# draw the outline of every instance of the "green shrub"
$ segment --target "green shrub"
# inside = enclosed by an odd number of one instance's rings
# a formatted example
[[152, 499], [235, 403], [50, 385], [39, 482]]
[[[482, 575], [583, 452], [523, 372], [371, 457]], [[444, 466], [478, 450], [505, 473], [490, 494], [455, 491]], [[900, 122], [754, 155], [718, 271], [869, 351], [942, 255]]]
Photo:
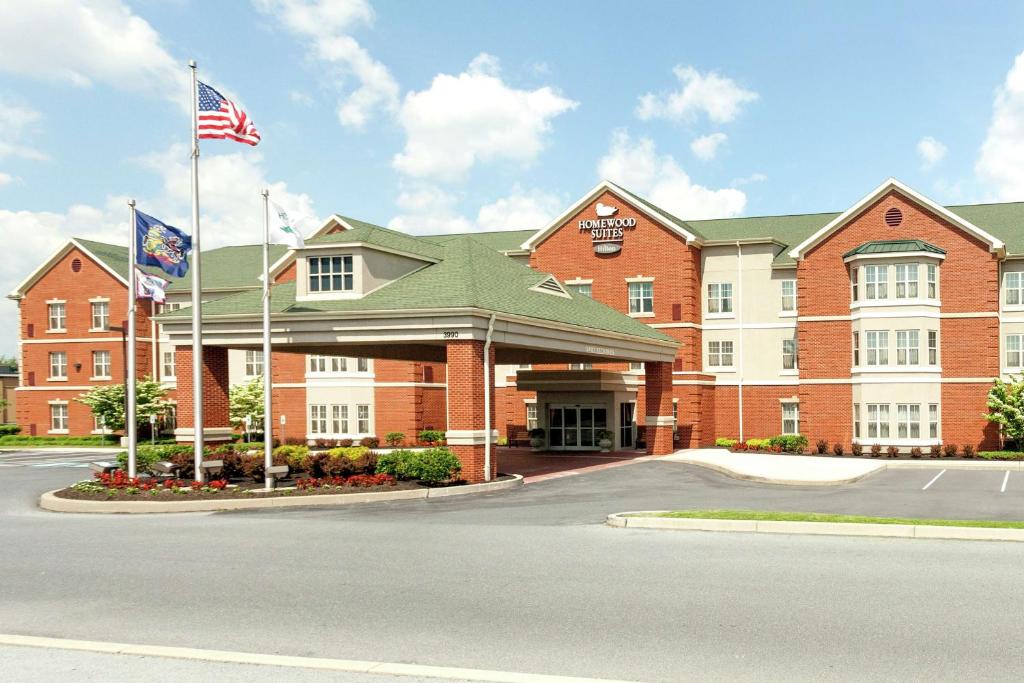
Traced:
[[377, 448], [380, 443], [378, 438], [374, 436], [369, 436], [361, 439], [359, 443], [361, 446], [369, 448]]
[[739, 442], [735, 439], [720, 437], [715, 439], [715, 446], [719, 447], [732, 448]]
[[276, 460], [279, 456], [282, 460], [282, 464], [288, 464], [291, 469], [297, 471], [306, 469], [306, 460], [309, 455], [309, 450], [308, 446], [302, 445], [282, 445], [274, 449], [273, 454]]
[[759, 449], [769, 448], [771, 445], [771, 439], [765, 438], [752, 438], [746, 440], [746, 444], [748, 448]]
[[0, 435], [0, 446], [52, 446], [56, 447], [71, 446], [110, 446], [119, 444], [119, 437], [115, 435], [92, 435], [74, 436], [66, 435], [62, 436], [46, 435], [34, 436], [16, 433]]
[[454, 479], [461, 472], [461, 464], [457, 457], [448, 449], [443, 446], [419, 451], [398, 450], [379, 456], [376, 467], [376, 473], [392, 475], [399, 479], [414, 479], [429, 483], [436, 483]]
[[428, 430], [423, 430], [419, 433], [418, 438], [420, 442], [431, 444], [437, 443], [445, 439], [445, 432], [441, 430], [437, 430], [427, 429]]
[[508, 438], [503, 436], [498, 437], [497, 445], [500, 446], [507, 446], [508, 444]]
[[384, 440], [390, 447], [398, 447], [405, 441], [405, 434], [401, 432], [389, 432], [385, 434]]
[[779, 447], [783, 452], [794, 453], [803, 453], [806, 449], [808, 445], [808, 440], [806, 436], [800, 435], [778, 435], [768, 440], [771, 447]]
[[0, 424], [0, 435], [11, 435], [18, 434], [21, 430], [20, 426], [16, 424]]

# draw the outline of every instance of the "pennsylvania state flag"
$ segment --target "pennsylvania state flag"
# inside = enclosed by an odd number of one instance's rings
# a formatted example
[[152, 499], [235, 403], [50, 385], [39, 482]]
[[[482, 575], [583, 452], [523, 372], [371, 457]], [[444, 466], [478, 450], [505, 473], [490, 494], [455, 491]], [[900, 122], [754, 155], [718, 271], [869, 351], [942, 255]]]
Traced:
[[159, 267], [170, 276], [182, 277], [187, 273], [189, 266], [187, 256], [192, 247], [191, 237], [179, 229], [168, 225], [140, 211], [136, 211], [135, 237], [136, 241], [136, 264]]

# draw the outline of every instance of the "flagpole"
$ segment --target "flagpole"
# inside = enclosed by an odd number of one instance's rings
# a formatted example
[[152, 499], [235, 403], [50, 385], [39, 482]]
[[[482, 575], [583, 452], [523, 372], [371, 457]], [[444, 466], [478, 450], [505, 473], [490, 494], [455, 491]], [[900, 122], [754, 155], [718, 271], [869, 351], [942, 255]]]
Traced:
[[[264, 235], [263, 252], [263, 370], [264, 394], [264, 427], [265, 473], [269, 471], [273, 464], [272, 373], [271, 365], [272, 351], [270, 323], [270, 301], [271, 297], [270, 280], [270, 261], [269, 190], [265, 187], [262, 192], [263, 202]], [[265, 474], [265, 489], [271, 489], [273, 480], [269, 475]]]
[[125, 432], [128, 443], [128, 475], [131, 479], [137, 476], [137, 465], [136, 374], [136, 298], [137, 294], [136, 271], [137, 249], [136, 204], [135, 199], [130, 199], [128, 203], [129, 209], [129, 249], [127, 331], [128, 338], [126, 352], [126, 399]]
[[197, 65], [195, 60], [190, 60], [189, 65], [191, 73], [191, 192], [192, 218], [192, 295], [193, 367], [194, 458], [195, 480], [204, 481], [202, 463], [204, 446], [203, 419], [203, 362], [201, 306], [201, 258], [198, 173], [199, 150], [198, 133], [198, 114]]

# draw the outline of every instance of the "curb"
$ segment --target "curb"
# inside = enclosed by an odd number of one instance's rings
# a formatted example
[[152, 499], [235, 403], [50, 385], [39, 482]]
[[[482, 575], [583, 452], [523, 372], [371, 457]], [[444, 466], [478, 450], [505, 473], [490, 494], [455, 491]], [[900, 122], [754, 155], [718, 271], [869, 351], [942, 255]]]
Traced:
[[908, 470], [937, 469], [980, 470], [1019, 471], [1024, 470], [1024, 461], [1016, 460], [1004, 460], [944, 461], [940, 459], [933, 460], [919, 460], [882, 462], [886, 469], [904, 469]]
[[201, 512], [319, 506], [333, 506], [399, 500], [436, 498], [474, 494], [513, 488], [523, 485], [523, 477], [519, 474], [508, 480], [433, 489], [427, 488], [410, 490], [287, 497], [155, 501], [102, 501], [61, 498], [54, 495], [59, 489], [46, 492], [40, 497], [39, 506], [44, 510], [66, 513], [135, 514]]
[[635, 517], [629, 515], [650, 514], [665, 511], [634, 511], [608, 515], [606, 525], [619, 528], [633, 528], [786, 534], [883, 537], [898, 538], [999, 541], [1024, 542], [1024, 529], [1016, 529], [922, 525], [783, 521], [727, 520], [691, 518]]
[[774, 478], [748, 474], [717, 463], [712, 463], [701, 460], [677, 457], [670, 461], [690, 465], [702, 467], [736, 479], [758, 483], [803, 486], [832, 486], [855, 483], [884, 469], [883, 463], [878, 463], [879, 467], [855, 476], [838, 479], [822, 480], [797, 480]]

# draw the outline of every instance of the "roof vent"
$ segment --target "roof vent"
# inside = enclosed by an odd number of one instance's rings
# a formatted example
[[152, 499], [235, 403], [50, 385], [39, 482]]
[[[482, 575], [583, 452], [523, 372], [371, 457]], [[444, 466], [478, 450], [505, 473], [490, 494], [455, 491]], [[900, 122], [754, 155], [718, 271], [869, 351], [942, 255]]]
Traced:
[[71, 268], [72, 272], [76, 273], [80, 272], [82, 267], [82, 263], [80, 259], [76, 258], [71, 261]]
[[884, 217], [885, 223], [890, 227], [898, 227], [902, 222], [903, 218], [902, 213], [899, 208], [893, 207], [885, 211]]
[[553, 276], [549, 276], [535, 286], [531, 288], [531, 290], [563, 297], [567, 298], [571, 298], [571, 297], [557, 280]]

